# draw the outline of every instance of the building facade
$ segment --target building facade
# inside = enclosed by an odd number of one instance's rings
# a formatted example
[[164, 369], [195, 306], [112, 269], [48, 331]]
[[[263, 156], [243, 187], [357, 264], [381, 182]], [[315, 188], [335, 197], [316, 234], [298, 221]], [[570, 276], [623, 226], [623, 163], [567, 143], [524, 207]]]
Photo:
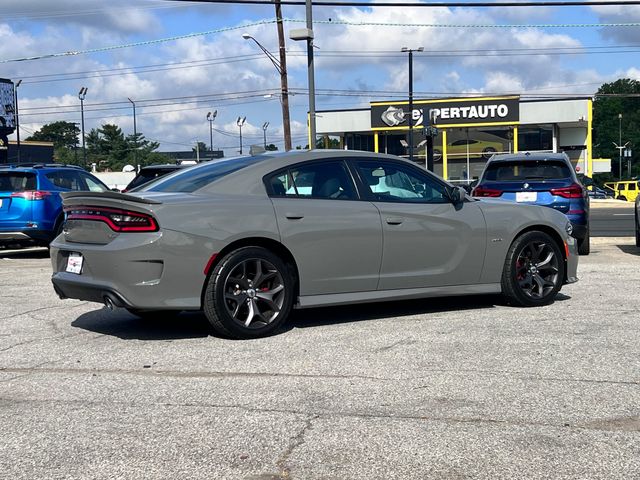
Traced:
[[[541, 100], [523, 100], [516, 96], [423, 99], [413, 100], [413, 159], [422, 165], [426, 164], [426, 132], [431, 132], [433, 139], [434, 172], [450, 181], [468, 181], [480, 175], [488, 158], [495, 153], [510, 153], [526, 151], [566, 152], [576, 167], [577, 172], [590, 176], [594, 171], [592, 153], [592, 100], [588, 98]], [[371, 102], [370, 108], [360, 109], [317, 111], [317, 133], [325, 138], [338, 137], [341, 148], [386, 153], [408, 157], [408, 101]], [[594, 170], [600, 171], [597, 164]]]

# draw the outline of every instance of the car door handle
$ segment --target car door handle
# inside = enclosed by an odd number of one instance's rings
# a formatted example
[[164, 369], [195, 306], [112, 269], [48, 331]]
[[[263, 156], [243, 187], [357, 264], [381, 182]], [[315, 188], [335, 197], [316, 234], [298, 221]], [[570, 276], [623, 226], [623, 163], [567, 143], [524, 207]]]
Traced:
[[386, 223], [390, 225], [399, 225], [403, 223], [404, 219], [400, 217], [390, 217], [386, 218]]
[[299, 220], [304, 218], [304, 215], [300, 214], [292, 213], [286, 213], [285, 215], [287, 219], [292, 220]]

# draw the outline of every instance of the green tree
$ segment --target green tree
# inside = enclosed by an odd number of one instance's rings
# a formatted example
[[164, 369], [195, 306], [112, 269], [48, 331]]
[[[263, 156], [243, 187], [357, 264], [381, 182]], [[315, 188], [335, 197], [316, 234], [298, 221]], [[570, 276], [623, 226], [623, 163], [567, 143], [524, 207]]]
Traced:
[[202, 153], [203, 152], [210, 151], [209, 147], [203, 142], [202, 141], [198, 141], [197, 143], [197, 147], [192, 147], [192, 151], [195, 152], [198, 150]]
[[54, 148], [58, 148], [62, 147], [72, 149], [78, 142], [80, 130], [73, 122], [58, 121], [52, 123], [46, 124], [39, 130], [35, 131], [32, 135], [26, 138], [27, 141], [45, 141], [54, 143]]
[[[619, 152], [615, 145], [620, 143], [620, 135], [623, 144], [628, 143], [636, 158], [640, 152], [640, 129], [636, 128], [640, 121], [640, 97], [631, 95], [640, 95], [640, 81], [625, 78], [604, 84], [598, 90], [594, 101], [593, 116], [593, 135], [594, 157], [612, 158], [612, 175], [617, 179], [619, 175]], [[640, 174], [640, 162], [636, 161], [632, 172], [632, 176]], [[627, 177], [627, 161], [623, 156], [622, 169], [623, 177]], [[623, 118], [618, 118], [621, 113]]]

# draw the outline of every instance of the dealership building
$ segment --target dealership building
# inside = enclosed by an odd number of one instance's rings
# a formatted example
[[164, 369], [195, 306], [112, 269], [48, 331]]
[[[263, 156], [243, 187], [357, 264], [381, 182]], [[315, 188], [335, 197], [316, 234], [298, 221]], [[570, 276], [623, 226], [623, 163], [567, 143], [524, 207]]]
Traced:
[[[592, 98], [572, 98], [537, 100], [523, 100], [518, 96], [419, 99], [413, 100], [413, 160], [426, 165], [426, 130], [433, 134], [434, 172], [446, 179], [459, 182], [480, 176], [488, 158], [495, 153], [509, 153], [529, 151], [546, 152], [565, 152], [576, 166], [576, 172], [589, 175], [611, 169], [608, 162], [592, 158]], [[393, 154], [408, 158], [408, 101], [378, 101], [370, 103], [370, 108], [317, 111], [316, 129], [319, 136], [339, 138], [340, 148]]]

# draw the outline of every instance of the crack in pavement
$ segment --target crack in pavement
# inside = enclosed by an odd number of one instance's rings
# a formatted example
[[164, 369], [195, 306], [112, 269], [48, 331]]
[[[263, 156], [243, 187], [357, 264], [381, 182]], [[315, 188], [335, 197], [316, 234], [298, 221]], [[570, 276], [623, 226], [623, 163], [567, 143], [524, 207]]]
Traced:
[[[571, 424], [565, 421], [555, 423], [536, 421], [474, 417], [460, 417], [452, 416], [370, 413], [363, 413], [336, 411], [314, 412], [297, 409], [284, 409], [252, 407], [233, 404], [220, 404], [189, 402], [151, 402], [147, 403], [132, 401], [79, 400], [75, 399], [64, 400], [56, 399], [18, 399], [0, 395], [0, 402], [4, 402], [16, 404], [56, 404], [86, 406], [124, 406], [134, 408], [144, 407], [193, 408], [202, 408], [239, 410], [248, 413], [261, 413], [296, 415], [308, 417], [304, 428], [295, 436], [291, 439], [288, 447], [280, 457], [279, 464], [283, 464], [295, 449], [304, 443], [304, 436], [311, 427], [312, 422], [319, 419], [331, 419], [394, 420], [414, 420], [428, 422], [439, 422], [457, 424], [476, 424], [503, 427], [541, 427], [577, 431], [600, 431], [611, 432], [615, 431], [638, 432], [634, 425], [631, 429], [619, 427], [616, 422], [620, 423], [620, 418], [613, 421], [605, 421], [601, 419]], [[636, 421], [637, 417], [632, 417], [632, 421]], [[281, 478], [291, 478], [286, 476]]]
[[[61, 368], [37, 368], [33, 373], [66, 374], [85, 374], [128, 375], [185, 378], [231, 378], [236, 377], [259, 378], [300, 378], [323, 379], [342, 379], [346, 380], [357, 379], [384, 382], [407, 382], [431, 379], [424, 376], [407, 378], [389, 377], [377, 377], [360, 375], [338, 374], [312, 374], [290, 373], [254, 372], [195, 371], [160, 370], [146, 369], [103, 369], [59, 367]], [[433, 373], [447, 373], [460, 376], [482, 374], [496, 376], [508, 376], [514, 378], [544, 382], [556, 382], [602, 384], [625, 386], [640, 386], [640, 380], [633, 380], [629, 381], [602, 379], [547, 377], [516, 371], [499, 371], [472, 369], [453, 370], [441, 369], [424, 370]], [[0, 367], [0, 372], [20, 373], [34, 370], [34, 367]], [[88, 333], [90, 332], [81, 332], [66, 336], [50, 338], [67, 338]], [[413, 389], [429, 388], [429, 385], [417, 385]], [[38, 340], [32, 340], [24, 343], [30, 343]], [[96, 339], [105, 335], [101, 334]]]
[[302, 429], [294, 436], [290, 439], [289, 444], [285, 450], [280, 456], [277, 461], [276, 464], [280, 472], [279, 477], [283, 479], [287, 479], [291, 478], [290, 469], [287, 465], [289, 458], [295, 449], [305, 443], [304, 437], [306, 433], [312, 426], [313, 421], [320, 417], [317, 413], [307, 418]]

